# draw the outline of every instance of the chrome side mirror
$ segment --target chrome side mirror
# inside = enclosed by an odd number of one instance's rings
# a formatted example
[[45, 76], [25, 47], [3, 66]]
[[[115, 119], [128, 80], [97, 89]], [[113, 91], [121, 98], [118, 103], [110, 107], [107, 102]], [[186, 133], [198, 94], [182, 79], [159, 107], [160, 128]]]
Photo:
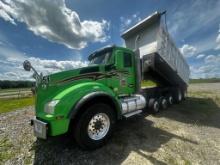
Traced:
[[26, 59], [23, 63], [23, 66], [24, 70], [29, 71], [30, 71], [32, 67], [30, 62], [27, 60]]

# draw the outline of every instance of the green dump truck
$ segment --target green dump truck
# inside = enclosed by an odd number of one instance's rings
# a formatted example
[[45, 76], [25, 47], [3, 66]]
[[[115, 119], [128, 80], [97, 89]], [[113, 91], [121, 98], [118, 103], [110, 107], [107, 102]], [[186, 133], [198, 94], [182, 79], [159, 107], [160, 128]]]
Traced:
[[[25, 70], [29, 71], [33, 69], [36, 82], [36, 118], [32, 120], [35, 136], [42, 139], [46, 139], [50, 136], [57, 136], [71, 131], [77, 143], [82, 147], [88, 149], [93, 149], [102, 146], [110, 136], [117, 121], [124, 118], [127, 118], [145, 111], [150, 111], [156, 114], [160, 109], [164, 109], [173, 104], [182, 101], [185, 97], [189, 76], [189, 67], [181, 54], [174, 44], [163, 26], [162, 19], [162, 13], [156, 12], [122, 34], [122, 38], [125, 40], [126, 48], [115, 46], [108, 46], [94, 52], [88, 57], [89, 63], [87, 67], [66, 71], [44, 76], [36, 71], [29, 61], [25, 61], [23, 65]], [[149, 80], [155, 82], [156, 86], [142, 86], [142, 81]]]

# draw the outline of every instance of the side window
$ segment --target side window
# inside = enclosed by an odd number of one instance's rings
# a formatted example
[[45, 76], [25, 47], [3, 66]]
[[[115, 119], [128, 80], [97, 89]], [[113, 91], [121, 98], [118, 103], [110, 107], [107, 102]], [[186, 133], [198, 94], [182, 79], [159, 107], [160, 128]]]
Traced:
[[132, 65], [132, 58], [131, 54], [127, 53], [124, 53], [123, 55], [124, 67], [131, 67]]

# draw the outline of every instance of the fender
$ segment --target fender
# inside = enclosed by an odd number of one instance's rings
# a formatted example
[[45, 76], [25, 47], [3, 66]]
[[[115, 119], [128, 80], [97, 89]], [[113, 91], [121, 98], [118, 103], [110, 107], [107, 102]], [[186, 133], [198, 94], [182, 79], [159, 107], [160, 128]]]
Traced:
[[120, 107], [120, 106], [117, 100], [113, 97], [107, 93], [102, 91], [97, 91], [90, 93], [81, 98], [68, 114], [68, 118], [73, 119], [79, 111], [82, 106], [87, 102], [95, 98], [96, 97], [101, 97], [99, 96], [107, 97], [109, 98], [116, 108], [117, 112], [117, 118], [119, 118], [121, 114]]
[[70, 119], [75, 116], [81, 106], [87, 101], [96, 97], [103, 96], [108, 97], [115, 106], [117, 111], [117, 116], [120, 116], [121, 111], [120, 110], [121, 107], [119, 102], [114, 92], [108, 87], [103, 84], [96, 82], [84, 82], [86, 83], [81, 83], [67, 88], [52, 99], [56, 100], [60, 100], [55, 110], [57, 115], [63, 115], [65, 118]]

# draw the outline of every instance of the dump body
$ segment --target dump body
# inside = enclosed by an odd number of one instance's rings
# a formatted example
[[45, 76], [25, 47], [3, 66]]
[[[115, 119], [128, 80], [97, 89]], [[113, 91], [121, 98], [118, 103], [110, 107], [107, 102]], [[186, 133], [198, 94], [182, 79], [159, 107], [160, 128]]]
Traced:
[[[128, 30], [123, 33], [122, 37], [125, 41], [126, 47], [132, 49], [132, 50], [139, 49], [140, 53], [140, 57], [142, 61], [142, 73], [148, 73], [147, 77], [143, 74], [142, 80], [143, 79], [151, 77], [154, 80], [160, 79], [161, 84], [179, 85], [183, 84], [187, 85], [189, 80], [189, 67], [185, 60], [183, 56], [175, 45], [167, 31], [164, 28], [161, 22], [161, 13], [156, 12]], [[162, 64], [164, 69], [160, 68]]]

